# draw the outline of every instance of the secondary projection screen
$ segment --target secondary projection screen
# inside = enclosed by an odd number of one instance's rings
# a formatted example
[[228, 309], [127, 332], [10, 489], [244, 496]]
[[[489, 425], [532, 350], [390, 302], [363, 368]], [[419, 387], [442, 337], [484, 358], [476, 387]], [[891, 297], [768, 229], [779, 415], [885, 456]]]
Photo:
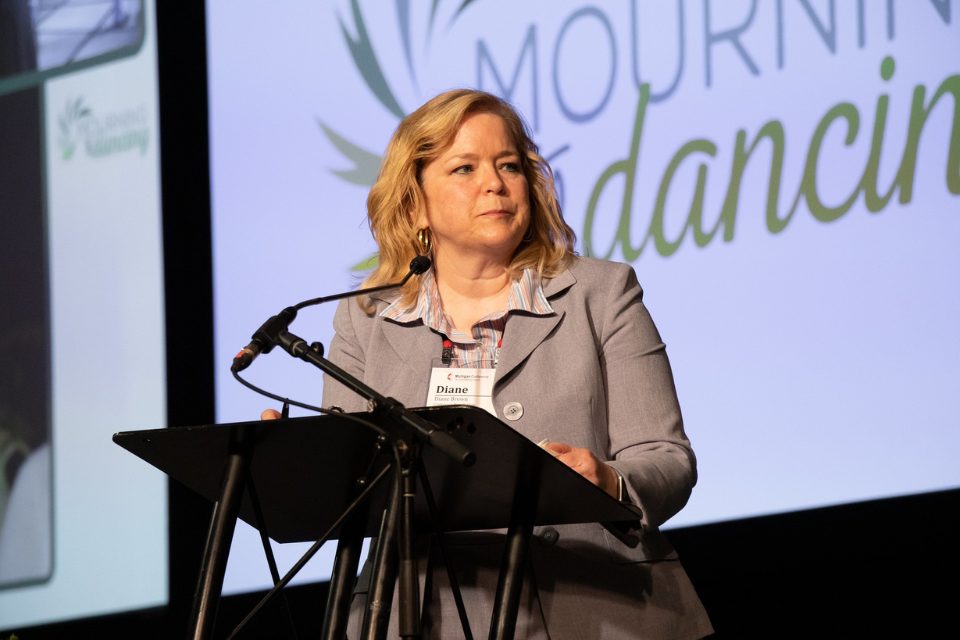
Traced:
[[163, 605], [168, 597], [166, 477], [111, 442], [113, 432], [165, 426], [165, 363], [155, 29], [152, 2], [139, 0], [84, 2], [0, 2], [0, 220], [4, 242], [0, 283], [0, 509], [0, 631], [77, 618]]
[[[356, 286], [374, 249], [365, 220], [365, 197], [388, 139], [401, 116], [444, 89], [468, 85], [500, 94], [520, 108], [557, 176], [566, 218], [577, 233], [580, 253], [633, 263], [672, 361], [687, 430], [698, 456], [700, 480], [687, 507], [667, 524], [674, 527], [960, 486], [960, 394], [960, 254], [954, 244], [960, 230], [960, 11], [956, 0], [837, 2], [831, 0], [620, 2], [383, 2], [340, 0], [329, 2], [208, 2], [218, 421], [254, 419], [268, 403], [229, 376], [230, 359], [264, 320], [289, 304]], [[277, 350], [247, 370], [248, 379], [283, 395], [315, 403], [322, 392], [319, 372]], [[241, 527], [235, 544], [253, 555], [231, 557], [227, 590], [268, 584], [258, 540]], [[293, 330], [329, 345], [333, 306], [302, 311]]]

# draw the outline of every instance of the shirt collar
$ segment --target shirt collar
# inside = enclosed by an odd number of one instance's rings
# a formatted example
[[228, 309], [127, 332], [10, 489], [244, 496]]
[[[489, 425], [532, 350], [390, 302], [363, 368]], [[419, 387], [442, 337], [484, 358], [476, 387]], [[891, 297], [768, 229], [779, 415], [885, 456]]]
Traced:
[[[421, 321], [427, 326], [446, 335], [451, 335], [452, 330], [443, 312], [439, 290], [432, 269], [421, 275], [418, 297], [412, 305], [402, 306], [400, 297], [395, 298], [378, 316], [403, 324]], [[502, 311], [487, 317], [485, 320], [501, 317], [512, 312], [522, 312], [540, 316], [550, 315], [554, 312], [543, 291], [542, 282], [533, 269], [527, 268], [513, 284], [506, 308]]]

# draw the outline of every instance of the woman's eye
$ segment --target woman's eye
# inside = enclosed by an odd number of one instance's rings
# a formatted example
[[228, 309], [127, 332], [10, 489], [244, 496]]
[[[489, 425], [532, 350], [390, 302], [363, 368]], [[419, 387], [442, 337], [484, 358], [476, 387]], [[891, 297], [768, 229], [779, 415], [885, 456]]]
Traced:
[[473, 167], [470, 165], [463, 165], [454, 169], [453, 173], [464, 174], [468, 174], [473, 171]]
[[520, 172], [520, 168], [519, 163], [513, 162], [506, 162], [501, 165], [501, 169], [508, 172], [516, 173]]

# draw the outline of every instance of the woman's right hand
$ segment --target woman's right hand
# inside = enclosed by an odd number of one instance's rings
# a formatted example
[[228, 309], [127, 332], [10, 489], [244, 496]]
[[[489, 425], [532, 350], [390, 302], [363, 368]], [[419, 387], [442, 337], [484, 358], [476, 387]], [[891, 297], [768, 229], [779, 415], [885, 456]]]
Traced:
[[280, 412], [274, 409], [270, 408], [271, 409], [266, 409], [261, 412], [260, 417], [261, 420], [277, 420], [282, 417]]

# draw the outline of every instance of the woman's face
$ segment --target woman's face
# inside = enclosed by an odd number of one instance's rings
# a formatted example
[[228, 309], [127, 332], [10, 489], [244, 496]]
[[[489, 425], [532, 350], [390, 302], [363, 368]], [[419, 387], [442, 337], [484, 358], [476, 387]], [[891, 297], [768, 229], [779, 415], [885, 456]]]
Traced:
[[522, 170], [520, 155], [500, 116], [485, 112], [467, 115], [449, 147], [423, 168], [421, 175], [422, 186], [426, 199], [426, 207], [416, 221], [417, 228], [430, 227], [435, 257], [440, 262], [458, 257], [482, 256], [508, 265], [527, 230], [530, 220], [530, 211], [527, 180]]

